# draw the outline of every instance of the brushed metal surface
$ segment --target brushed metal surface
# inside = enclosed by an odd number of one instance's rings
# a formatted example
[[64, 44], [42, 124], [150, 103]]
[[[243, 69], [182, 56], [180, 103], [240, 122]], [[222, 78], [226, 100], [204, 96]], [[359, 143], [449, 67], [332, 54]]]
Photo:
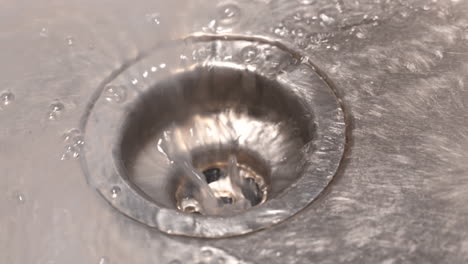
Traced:
[[[188, 263], [224, 261], [230, 263], [465, 263], [468, 259], [468, 193], [468, 142], [467, 113], [468, 3], [464, 1], [284, 1], [266, 0], [227, 2], [203, 1], [39, 1], [20, 1], [4, 0], [0, 12], [0, 173], [2, 181], [0, 185], [0, 263]], [[77, 159], [82, 144], [79, 133], [63, 134], [80, 126], [80, 119], [89, 107], [88, 103], [98, 87], [121, 69], [163, 41], [180, 38], [197, 32], [205, 34], [228, 34], [265, 37], [306, 53], [332, 84], [344, 108], [349, 141], [339, 171], [320, 198], [293, 217], [271, 228], [239, 237], [207, 240], [167, 235], [123, 216], [106, 203], [87, 183]]]

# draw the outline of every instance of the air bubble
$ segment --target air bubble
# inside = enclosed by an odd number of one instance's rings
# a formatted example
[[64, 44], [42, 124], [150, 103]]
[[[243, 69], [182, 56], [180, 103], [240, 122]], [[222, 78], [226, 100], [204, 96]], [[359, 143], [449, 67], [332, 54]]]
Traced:
[[0, 93], [0, 103], [5, 106], [10, 105], [15, 99], [15, 95], [11, 92], [7, 91]]
[[43, 27], [45, 28], [42, 28], [39, 34], [40, 36], [45, 38], [48, 37], [48, 32], [47, 28]]
[[111, 197], [115, 199], [116, 198], [117, 198], [121, 191], [120, 187], [116, 186], [112, 188], [111, 191]]
[[305, 30], [302, 28], [297, 28], [292, 31], [293, 35], [297, 36], [298, 37], [303, 37], [305, 34]]
[[241, 15], [241, 11], [239, 7], [233, 4], [228, 4], [221, 6], [218, 10], [218, 20], [220, 24], [225, 25], [231, 25], [239, 21]]
[[117, 103], [121, 103], [126, 100], [126, 96], [127, 96], [125, 87], [120, 85], [110, 85], [108, 86], [107, 86], [104, 93], [104, 97], [106, 101], [111, 102]]
[[273, 33], [276, 35], [283, 37], [283, 36], [287, 35], [288, 31], [284, 26], [278, 26], [273, 29]]
[[57, 102], [53, 102], [49, 107], [48, 118], [50, 120], [57, 120], [60, 116], [64, 110], [65, 108], [64, 104], [60, 102], [56, 101]]
[[253, 46], [247, 46], [243, 48], [240, 53], [242, 58], [243, 62], [250, 62], [254, 61], [257, 57], [258, 55], [258, 51], [257, 47]]
[[323, 13], [319, 15], [319, 17], [324, 24], [326, 25], [330, 25], [334, 23], [335, 21], [335, 19], [334, 18]]
[[75, 41], [73, 37], [71, 36], [67, 36], [65, 39], [66, 42], [68, 46], [72, 46], [74, 45], [74, 41]]

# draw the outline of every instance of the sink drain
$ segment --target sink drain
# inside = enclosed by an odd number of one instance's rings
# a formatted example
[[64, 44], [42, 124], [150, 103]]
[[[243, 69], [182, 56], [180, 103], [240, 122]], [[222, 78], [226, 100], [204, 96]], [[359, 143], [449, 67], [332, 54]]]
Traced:
[[268, 183], [269, 171], [266, 163], [246, 151], [236, 150], [224, 150], [219, 146], [207, 146], [206, 150], [200, 153], [193, 153], [193, 167], [196, 171], [201, 172], [201, 179], [207, 183], [207, 191], [212, 193], [218, 204], [211, 208], [205, 208], [201, 202], [203, 198], [197, 198], [192, 194], [194, 186], [192, 185], [190, 180], [183, 181], [179, 181], [176, 191], [177, 208], [183, 212], [220, 215], [229, 215], [234, 214], [258, 205], [266, 201], [269, 187]]
[[237, 235], [268, 227], [296, 213], [314, 200], [327, 185], [337, 170], [344, 149], [345, 127], [342, 111], [332, 90], [309, 62], [287, 49], [258, 39], [199, 37], [159, 48], [121, 71], [103, 85], [90, 110], [84, 117], [83, 128], [86, 143], [82, 157], [83, 167], [90, 182], [112, 205], [127, 216], [167, 233], [203, 237], [221, 237]]

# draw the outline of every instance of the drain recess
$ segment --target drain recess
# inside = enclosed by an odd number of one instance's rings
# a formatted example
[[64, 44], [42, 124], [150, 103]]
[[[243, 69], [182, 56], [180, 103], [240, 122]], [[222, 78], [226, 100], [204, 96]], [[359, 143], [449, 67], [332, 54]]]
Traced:
[[[98, 190], [104, 198], [122, 213], [147, 225], [171, 234], [204, 237], [223, 237], [243, 234], [268, 227], [288, 218], [312, 202], [328, 184], [337, 170], [344, 150], [345, 128], [343, 114], [337, 99], [331, 89], [310, 63], [294, 52], [259, 39], [212, 38], [201, 37], [173, 43], [159, 48], [122, 71], [101, 88], [102, 93], [85, 116], [83, 128], [86, 143], [81, 160], [90, 184]], [[119, 87], [121, 96], [118, 100], [109, 100], [107, 87]], [[256, 50], [247, 60], [243, 59], [245, 50]]]

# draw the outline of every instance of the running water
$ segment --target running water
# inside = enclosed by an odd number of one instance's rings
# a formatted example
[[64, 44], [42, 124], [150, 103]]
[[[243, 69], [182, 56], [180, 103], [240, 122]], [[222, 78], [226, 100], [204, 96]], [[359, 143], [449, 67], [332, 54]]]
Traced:
[[185, 174], [189, 180], [189, 184], [193, 186], [195, 192], [189, 192], [186, 197], [182, 198], [185, 200], [189, 200], [193, 199], [202, 207], [198, 209], [201, 213], [210, 214], [217, 214], [220, 203], [206, 181], [204, 176], [194, 168], [190, 161], [185, 160], [181, 160], [174, 163], [182, 168]]
[[[173, 124], [167, 127], [156, 139], [156, 151], [167, 159], [167, 165], [172, 167], [174, 171], [180, 171], [183, 175], [179, 175], [181, 184], [176, 193], [179, 209], [185, 212], [194, 213], [194, 212], [209, 215], [227, 215], [240, 212], [261, 202], [257, 196], [262, 196], [257, 183], [242, 167], [238, 160], [238, 152], [237, 148], [240, 138], [229, 117], [234, 114], [227, 111], [201, 122], [199, 117], [198, 122], [186, 126]], [[214, 147], [211, 151], [215, 157], [213, 167], [202, 169], [194, 167], [192, 152], [193, 145], [207, 145], [212, 146], [211, 142], [215, 142], [214, 146], [222, 146], [226, 141], [232, 147], [227, 156], [216, 154], [221, 150]]]

